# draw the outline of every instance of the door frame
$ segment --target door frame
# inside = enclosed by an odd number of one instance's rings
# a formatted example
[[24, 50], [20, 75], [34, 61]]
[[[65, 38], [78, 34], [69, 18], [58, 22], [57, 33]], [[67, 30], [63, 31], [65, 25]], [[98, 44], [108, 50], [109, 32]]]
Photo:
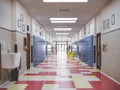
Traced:
[[1, 75], [2, 71], [1, 73], [2, 69], [1, 60], [1, 42], [0, 45], [0, 81], [1, 79]]
[[31, 61], [30, 56], [31, 58], [30, 54], [31, 56], [30, 49], [31, 49], [30, 46], [31, 48], [30, 41], [30, 35], [31, 34], [27, 33], [26, 44], [27, 48], [26, 55], [26, 63], [27, 69], [30, 69]]
[[97, 33], [96, 36], [96, 67], [99, 69], [101, 69], [101, 63], [102, 65], [101, 60], [101, 33]]

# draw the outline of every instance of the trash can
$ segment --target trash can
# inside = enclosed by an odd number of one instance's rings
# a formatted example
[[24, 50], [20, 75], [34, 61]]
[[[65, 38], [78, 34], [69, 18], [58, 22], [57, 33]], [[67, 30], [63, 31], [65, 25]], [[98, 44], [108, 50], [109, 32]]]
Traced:
[[75, 55], [75, 52], [72, 51], [71, 54], [71, 59], [74, 59]]
[[10, 81], [18, 81], [19, 70], [16, 68], [12, 70], [11, 69]]
[[67, 58], [70, 59], [70, 57], [71, 53], [69, 52], [67, 52]]

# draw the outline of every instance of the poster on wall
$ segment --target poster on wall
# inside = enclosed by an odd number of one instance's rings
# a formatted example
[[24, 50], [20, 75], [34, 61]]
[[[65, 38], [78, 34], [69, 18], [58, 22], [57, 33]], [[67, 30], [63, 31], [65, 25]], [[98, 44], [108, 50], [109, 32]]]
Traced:
[[23, 22], [24, 22], [24, 16], [21, 12], [20, 14], [20, 21]]
[[21, 28], [21, 23], [20, 19], [18, 19], [17, 24], [18, 27]]
[[111, 25], [114, 25], [115, 23], [115, 15], [114, 13], [111, 17]]
[[26, 25], [22, 24], [22, 31], [26, 32], [25, 31], [25, 26]]

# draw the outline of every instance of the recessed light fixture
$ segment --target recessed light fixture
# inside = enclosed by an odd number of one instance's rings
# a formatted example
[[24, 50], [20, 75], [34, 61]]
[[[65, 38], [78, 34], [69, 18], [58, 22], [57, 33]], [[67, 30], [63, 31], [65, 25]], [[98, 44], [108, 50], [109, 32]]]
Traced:
[[50, 18], [51, 21], [75, 21], [79, 18]]
[[43, 0], [43, 2], [48, 3], [73, 3], [84, 2], [88, 2], [88, 0]]
[[79, 19], [77, 18], [50, 18], [52, 24], [53, 23], [77, 23], [75, 22]]
[[51, 21], [51, 23], [76, 23], [76, 21]]
[[69, 33], [56, 33], [56, 35], [69, 35]]
[[54, 31], [71, 31], [73, 29], [71, 28], [54, 28]]

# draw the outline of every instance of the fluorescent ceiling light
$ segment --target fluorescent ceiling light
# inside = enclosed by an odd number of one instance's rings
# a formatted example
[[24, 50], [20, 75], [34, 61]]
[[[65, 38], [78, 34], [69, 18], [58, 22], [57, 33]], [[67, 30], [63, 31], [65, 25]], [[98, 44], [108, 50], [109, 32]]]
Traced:
[[56, 33], [56, 35], [69, 35], [69, 33]]
[[53, 23], [77, 23], [75, 22], [79, 19], [77, 18], [50, 18], [52, 24]]
[[50, 18], [51, 21], [75, 21], [79, 18]]
[[71, 31], [73, 29], [71, 28], [54, 28], [54, 31]]
[[76, 23], [76, 21], [51, 21], [51, 23]]
[[50, 3], [57, 3], [55, 2], [64, 3], [68, 3], [81, 2], [88, 2], [88, 0], [43, 0], [43, 2]]

